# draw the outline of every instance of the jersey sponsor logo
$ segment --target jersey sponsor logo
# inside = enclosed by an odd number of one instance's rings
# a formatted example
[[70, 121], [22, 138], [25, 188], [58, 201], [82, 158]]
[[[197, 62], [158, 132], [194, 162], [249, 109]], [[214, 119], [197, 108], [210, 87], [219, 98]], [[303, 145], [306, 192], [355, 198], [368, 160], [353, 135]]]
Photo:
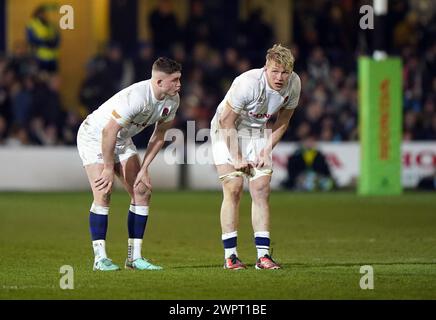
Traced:
[[255, 118], [258, 119], [265, 119], [263, 118], [269, 119], [271, 116], [271, 114], [265, 113], [259, 113], [249, 112], [249, 114], [250, 116]]

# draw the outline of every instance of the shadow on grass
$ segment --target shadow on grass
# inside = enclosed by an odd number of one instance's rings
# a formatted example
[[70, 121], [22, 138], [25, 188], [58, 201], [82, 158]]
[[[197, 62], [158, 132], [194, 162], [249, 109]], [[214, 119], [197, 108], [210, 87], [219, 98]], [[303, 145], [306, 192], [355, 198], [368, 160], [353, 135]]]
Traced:
[[[436, 265], [436, 261], [414, 262], [373, 262], [365, 261], [367, 262], [331, 263], [281, 263], [282, 269], [290, 269], [295, 267], [302, 268], [306, 267], [307, 268], [332, 267], [358, 267], [366, 265], [377, 266], [383, 266], [406, 265], [412, 265], [416, 266], [423, 265]], [[223, 269], [223, 265], [211, 264], [206, 265], [185, 265], [170, 267], [165, 268], [167, 269]], [[254, 268], [254, 264], [246, 264], [247, 268], [250, 269]]]

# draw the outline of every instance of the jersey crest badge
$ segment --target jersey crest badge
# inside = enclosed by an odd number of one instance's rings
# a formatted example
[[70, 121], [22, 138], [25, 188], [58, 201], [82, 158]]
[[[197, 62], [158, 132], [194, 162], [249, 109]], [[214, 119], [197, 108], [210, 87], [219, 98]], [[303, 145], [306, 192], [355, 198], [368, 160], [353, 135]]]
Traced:
[[168, 107], [164, 107], [164, 108], [162, 112], [162, 117], [164, 117], [168, 116], [169, 112], [169, 108]]

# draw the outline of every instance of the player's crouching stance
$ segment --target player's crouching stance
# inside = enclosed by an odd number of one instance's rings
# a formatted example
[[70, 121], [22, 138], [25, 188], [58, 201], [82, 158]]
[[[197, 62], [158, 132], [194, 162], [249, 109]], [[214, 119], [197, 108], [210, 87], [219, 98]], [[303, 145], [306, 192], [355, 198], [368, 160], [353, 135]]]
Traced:
[[[270, 217], [269, 204], [270, 184], [272, 172], [272, 150], [286, 131], [290, 120], [298, 103], [301, 87], [300, 79], [297, 74], [293, 72], [294, 58], [290, 50], [280, 45], [274, 45], [267, 53], [265, 68], [250, 70], [237, 77], [223, 100], [218, 107], [215, 115], [211, 123], [211, 136], [213, 157], [223, 188], [223, 200], [221, 208], [221, 217], [222, 237], [225, 253], [225, 259], [224, 268], [235, 270], [247, 268], [238, 257], [237, 248], [237, 231], [239, 220], [239, 205], [243, 190], [244, 177], [248, 178], [249, 188], [252, 199], [252, 223], [254, 231], [254, 240], [257, 250], [257, 256], [256, 269], [280, 269], [279, 265], [273, 260], [270, 254]], [[266, 124], [269, 118], [277, 112], [277, 118], [272, 127], [272, 132], [269, 137], [265, 134]]]
[[[163, 145], [165, 132], [170, 128], [178, 108], [180, 99], [178, 93], [180, 89], [181, 65], [173, 60], [166, 58], [158, 58], [153, 65], [151, 79], [134, 84], [116, 94], [85, 119], [78, 132], [77, 143], [78, 149], [92, 189], [94, 201], [91, 207], [89, 221], [93, 248], [95, 256], [93, 269], [104, 271], [120, 270], [108, 257], [105, 246], [111, 192], [115, 174], [120, 179], [131, 198], [130, 208], [128, 214], [128, 256], [124, 266], [128, 269], [149, 270], [158, 270], [163, 268], [152, 264], [141, 256], [142, 241], [147, 221], [152, 188], [148, 171], [149, 165]], [[146, 127], [155, 124], [155, 130], [149, 142], [142, 165], [141, 164], [131, 137], [137, 134]]]

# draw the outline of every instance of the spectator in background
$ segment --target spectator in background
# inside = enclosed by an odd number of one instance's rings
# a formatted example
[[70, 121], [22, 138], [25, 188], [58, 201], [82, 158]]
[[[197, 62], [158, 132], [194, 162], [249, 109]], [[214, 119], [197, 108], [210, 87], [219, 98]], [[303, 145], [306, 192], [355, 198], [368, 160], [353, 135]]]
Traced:
[[185, 47], [188, 53], [191, 53], [193, 48], [196, 43], [201, 42], [208, 43], [206, 44], [210, 45], [211, 29], [208, 18], [205, 15], [204, 3], [200, 0], [192, 0], [191, 5], [190, 16], [185, 26], [184, 31], [184, 41]]
[[125, 63], [121, 46], [115, 42], [109, 42], [103, 56], [104, 67], [103, 72], [112, 84], [113, 90], [110, 95], [114, 94], [126, 86], [123, 82], [125, 78], [127, 70], [126, 71]]
[[60, 94], [60, 87], [61, 81], [59, 75], [52, 75], [45, 81], [40, 81], [36, 92], [34, 96], [34, 116], [42, 118], [45, 126], [51, 125], [56, 126], [60, 123], [61, 119], [62, 109]]
[[[424, 104], [422, 112], [420, 114], [421, 118], [423, 119], [422, 124], [423, 135], [426, 137], [426, 140], [436, 140], [436, 97], [428, 97]], [[435, 92], [436, 94], [436, 89]]]
[[28, 145], [29, 143], [29, 136], [27, 130], [23, 127], [16, 125], [12, 125], [9, 136], [8, 137], [5, 141], [5, 145], [10, 146], [21, 146]]
[[404, 100], [404, 109], [412, 109], [418, 111], [422, 110], [422, 78], [423, 74], [422, 65], [419, 61], [417, 56], [413, 55], [404, 61], [403, 72]]
[[325, 157], [321, 151], [316, 146], [316, 141], [314, 135], [308, 135], [302, 142], [300, 146], [289, 159], [287, 167], [288, 175], [288, 179], [283, 182], [283, 186], [289, 189], [304, 191], [313, 191], [318, 190], [325, 191], [332, 190], [334, 186], [334, 181], [331, 175], [330, 169]]
[[11, 109], [10, 94], [10, 90], [15, 78], [15, 74], [12, 69], [13, 68], [8, 67], [8, 60], [5, 58], [0, 56], [0, 119], [3, 119], [4, 125], [5, 127], [3, 133], [5, 136], [8, 134], [8, 130], [12, 121]]
[[27, 39], [33, 51], [34, 56], [38, 62], [40, 69], [49, 72], [56, 72], [58, 69], [58, 62], [60, 39], [60, 34], [58, 30], [48, 19], [48, 11], [54, 9], [52, 6], [42, 5], [35, 10], [31, 19], [27, 25], [26, 28]]
[[42, 145], [55, 145], [61, 143], [59, 132], [61, 128], [63, 120], [63, 111], [60, 94], [60, 77], [57, 75], [51, 75], [47, 78], [43, 78], [38, 81], [35, 87], [35, 92], [33, 98], [33, 116], [30, 125], [30, 135], [34, 143]]
[[423, 190], [429, 191], [436, 190], [436, 169], [433, 174], [429, 176], [426, 176], [420, 179], [418, 183], [418, 189]]
[[15, 81], [11, 88], [12, 124], [21, 127], [25, 127], [28, 123], [31, 117], [33, 101], [33, 96], [34, 82], [31, 76], [26, 76], [24, 79]]
[[121, 89], [129, 85], [131, 81], [128, 79], [131, 75], [133, 81], [134, 74], [130, 75], [126, 62], [123, 58], [123, 54], [120, 45], [114, 42], [111, 42], [106, 45], [104, 53], [94, 57], [88, 62], [86, 78], [81, 85], [79, 95], [81, 103], [86, 107], [88, 113], [92, 113], [95, 109]]
[[[417, 46], [420, 40], [420, 36], [421, 36], [419, 28], [419, 20], [417, 14], [414, 12], [409, 12], [406, 16], [404, 20], [400, 21], [395, 27], [394, 32], [394, 47], [401, 48], [408, 45]], [[411, 37], [410, 34], [414, 34], [416, 36]]]
[[6, 121], [4, 117], [0, 115], [0, 145], [4, 143], [7, 136], [7, 125]]
[[264, 52], [268, 50], [272, 45], [275, 42], [273, 30], [271, 25], [264, 21], [263, 16], [263, 11], [260, 7], [251, 12], [247, 20], [241, 23], [239, 34], [239, 44], [243, 52], [242, 56], [248, 57], [252, 65], [261, 65], [264, 61]]
[[404, 112], [403, 119], [403, 141], [411, 141], [417, 138], [416, 134], [416, 130], [418, 121], [418, 119], [416, 111], [411, 110]]
[[305, 112], [306, 121], [308, 122], [312, 132], [317, 135], [318, 137], [321, 131], [321, 123], [323, 115], [323, 105], [318, 101], [314, 101], [307, 105]]
[[[162, 50], [155, 50], [153, 44], [161, 38], [167, 43], [163, 46], [174, 60], [181, 62], [184, 66], [182, 96], [180, 115], [176, 120], [176, 127], [186, 130], [186, 120], [196, 120], [199, 128], [210, 120], [214, 113], [213, 106], [222, 99], [236, 76], [251, 68], [252, 59], [241, 58], [252, 54], [263, 41], [275, 39], [274, 32], [269, 39], [263, 36], [267, 31], [254, 32], [253, 30], [266, 30], [262, 24], [269, 25], [262, 18], [256, 21], [253, 17], [262, 16], [260, 11], [252, 12], [251, 17], [241, 23], [245, 32], [238, 42], [233, 24], [222, 29], [223, 25], [212, 21], [219, 16], [211, 2], [191, 0], [191, 12], [182, 34], [172, 7], [171, 0], [162, 0], [154, 14], [159, 26], [153, 31], [150, 43], [142, 44], [138, 57], [133, 57], [130, 70], [128, 61], [116, 44], [106, 47], [105, 52], [90, 61], [80, 89], [80, 100], [89, 114], [130, 81], [140, 81], [146, 78], [150, 64]], [[371, 31], [360, 30], [357, 23], [350, 25], [350, 21], [359, 21], [359, 7], [369, 1], [337, 1], [324, 0], [320, 1], [295, 1], [294, 44], [291, 48], [293, 55], [299, 57], [294, 68], [301, 78], [303, 90], [300, 99], [303, 111], [293, 117], [292, 124], [282, 139], [290, 141], [302, 140], [310, 133], [316, 134], [317, 141], [356, 141], [358, 108], [356, 59], [357, 54], [371, 54]], [[410, 141], [435, 139], [436, 130], [432, 119], [435, 114], [436, 84], [436, 4], [426, 0], [390, 0], [387, 21], [389, 54], [401, 55], [403, 60], [404, 88], [403, 92], [404, 104], [404, 124], [403, 139]], [[16, 42], [10, 56], [0, 56], [0, 119], [4, 119], [0, 131], [0, 136], [7, 137], [11, 135], [14, 119], [18, 110], [26, 110], [23, 95], [32, 100], [32, 118], [37, 117], [34, 102], [44, 96], [49, 78], [40, 79], [39, 65], [28, 52], [25, 43]], [[33, 89], [28, 91], [25, 87], [29, 74], [34, 83]], [[138, 147], [145, 147], [146, 139], [138, 135]], [[58, 127], [65, 123], [67, 115], [62, 115]], [[40, 143], [33, 136], [30, 131], [30, 143]], [[234, 36], [228, 37], [226, 30], [235, 32]], [[217, 14], [213, 18], [207, 14], [208, 10]], [[43, 121], [35, 127], [46, 127]], [[63, 133], [58, 131], [59, 139], [63, 139]], [[144, 129], [144, 135], [152, 135]], [[164, 36], [169, 33], [172, 40]], [[24, 130], [30, 130], [27, 124]]]
[[133, 58], [134, 76], [134, 82], [138, 82], [147, 79], [151, 78], [151, 69], [154, 62], [154, 50], [152, 44], [149, 42], [143, 42], [139, 44], [139, 48], [137, 56]]
[[14, 45], [11, 59], [9, 64], [19, 78], [22, 78], [28, 75], [36, 75], [38, 70], [38, 64], [36, 60], [29, 54], [26, 42], [17, 41]]
[[223, 63], [223, 76], [224, 80], [227, 84], [227, 88], [223, 91], [226, 91], [230, 86], [234, 78], [238, 75], [237, 68], [238, 61], [240, 60], [238, 50], [237, 52], [236, 48], [231, 47], [227, 47], [224, 52]]
[[61, 118], [62, 116], [61, 125], [58, 132], [58, 142], [70, 146], [75, 146], [77, 142], [77, 133], [81, 124], [83, 120], [77, 111], [67, 111], [62, 113]]
[[424, 53], [423, 69], [422, 80], [423, 100], [432, 99], [430, 100], [436, 101], [436, 21], [435, 24], [435, 37], [430, 47]]
[[329, 62], [322, 48], [317, 46], [312, 52], [308, 61], [307, 65], [307, 69], [311, 77], [316, 81], [320, 81], [327, 82], [329, 78], [330, 67]]
[[87, 64], [86, 69], [86, 77], [83, 81], [80, 88], [79, 95], [80, 101], [86, 108], [87, 114], [91, 113], [95, 110], [105, 101], [110, 98], [114, 90], [113, 84], [110, 78], [106, 77], [104, 70], [105, 67], [103, 61], [93, 60]]
[[0, 144], [4, 143], [8, 133], [8, 125], [10, 117], [10, 112], [9, 93], [7, 89], [7, 84], [5, 75], [6, 73], [5, 71], [7, 67], [7, 62], [6, 58], [0, 55]]
[[355, 22], [349, 24], [344, 15], [343, 9], [338, 4], [328, 4], [326, 10], [325, 21], [323, 18], [323, 24], [320, 30], [320, 40], [323, 48], [328, 51], [330, 56], [343, 63], [352, 51], [351, 44], [353, 38], [350, 34], [351, 30], [351, 25], [356, 24]]
[[148, 22], [151, 30], [153, 41], [153, 46], [156, 51], [156, 56], [166, 56], [170, 55], [171, 47], [174, 44], [180, 41], [181, 30], [179, 26], [173, 9], [173, 5], [171, 0], [159, 0], [158, 6], [151, 14], [148, 19]]

